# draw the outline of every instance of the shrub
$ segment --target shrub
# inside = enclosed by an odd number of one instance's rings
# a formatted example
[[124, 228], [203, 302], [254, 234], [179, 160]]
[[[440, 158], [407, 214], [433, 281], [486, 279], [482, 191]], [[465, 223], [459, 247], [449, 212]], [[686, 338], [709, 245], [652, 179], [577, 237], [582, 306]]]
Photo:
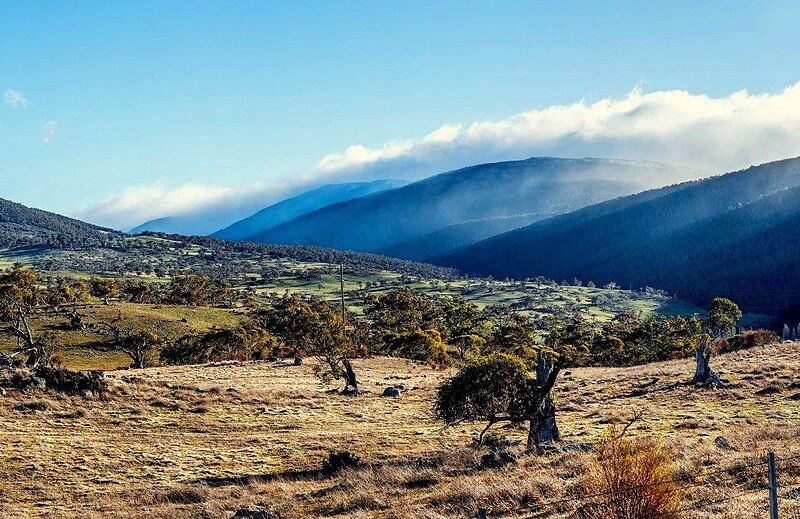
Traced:
[[648, 519], [656, 517], [660, 519], [674, 519], [680, 517], [681, 497], [671, 465], [673, 454], [671, 450], [652, 440], [633, 441], [617, 434], [616, 428], [612, 426], [604, 439], [600, 442], [594, 462], [583, 482], [583, 489], [586, 495], [602, 494], [578, 510], [577, 517], [584, 519]]
[[198, 364], [231, 360], [259, 360], [267, 357], [276, 344], [275, 338], [265, 330], [254, 326], [241, 326], [233, 329], [214, 329], [200, 335], [185, 336], [162, 350], [160, 356], [162, 363], [174, 365], [185, 364]]
[[767, 330], [760, 329], [758, 330], [748, 330], [739, 335], [734, 336], [719, 342], [719, 353], [731, 352], [740, 350], [774, 343], [779, 341], [779, 336], [774, 332]]
[[473, 359], [453, 377], [449, 379], [439, 388], [434, 406], [437, 416], [447, 423], [479, 420], [489, 422], [486, 428], [481, 434], [481, 439], [488, 428], [499, 420], [501, 415], [517, 415], [522, 405], [521, 396], [527, 387], [528, 371], [526, 364], [520, 359], [512, 355], [500, 353], [495, 353], [490, 355]]
[[449, 364], [451, 360], [447, 351], [447, 347], [442, 341], [440, 333], [436, 330], [424, 330], [418, 329], [411, 332], [386, 334], [385, 341], [388, 354], [425, 362], [436, 364]]

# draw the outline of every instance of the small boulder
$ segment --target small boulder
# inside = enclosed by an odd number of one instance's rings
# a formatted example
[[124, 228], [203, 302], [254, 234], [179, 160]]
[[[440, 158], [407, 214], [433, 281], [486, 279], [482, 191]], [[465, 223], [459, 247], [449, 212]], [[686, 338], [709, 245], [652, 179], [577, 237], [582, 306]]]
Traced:
[[396, 398], [401, 396], [401, 392], [398, 388], [391, 386], [385, 388], [382, 394], [382, 396], [387, 397], [392, 397]]
[[714, 441], [717, 446], [722, 449], [727, 450], [732, 450], [732, 447], [729, 442], [726, 438], [722, 436], [717, 436]]
[[303, 363], [303, 359], [299, 357], [295, 357], [293, 363], [296, 366], [301, 366]]

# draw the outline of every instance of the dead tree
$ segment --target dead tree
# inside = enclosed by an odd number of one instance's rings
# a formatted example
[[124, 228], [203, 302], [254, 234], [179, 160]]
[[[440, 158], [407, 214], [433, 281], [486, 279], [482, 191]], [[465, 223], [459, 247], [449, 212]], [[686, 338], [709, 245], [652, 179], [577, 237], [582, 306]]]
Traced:
[[529, 431], [527, 441], [527, 451], [539, 451], [545, 446], [560, 440], [560, 434], [557, 426], [555, 408], [551, 393], [561, 367], [550, 365], [544, 355], [540, 355], [537, 363], [536, 376], [528, 395], [529, 423]]
[[77, 309], [73, 309], [70, 318], [69, 328], [72, 330], [81, 330], [85, 329], [85, 325], [83, 324], [83, 320], [81, 315], [77, 311]]
[[352, 367], [350, 360], [346, 357], [342, 357], [341, 361], [343, 367], [345, 382], [345, 386], [344, 393], [346, 394], [359, 395], [358, 383], [355, 372]]
[[11, 333], [16, 339], [16, 345], [9, 355], [12, 358], [18, 356], [28, 355], [25, 363], [27, 367], [35, 368], [46, 359], [46, 349], [44, 341], [40, 338], [35, 338], [28, 323], [25, 309], [20, 304], [14, 303], [15, 316], [9, 329]]
[[714, 350], [714, 341], [709, 340], [697, 346], [695, 350], [695, 354], [696, 368], [694, 376], [691, 382], [696, 385], [703, 385], [715, 388], [721, 387], [723, 384], [717, 373], [710, 368], [710, 360]]

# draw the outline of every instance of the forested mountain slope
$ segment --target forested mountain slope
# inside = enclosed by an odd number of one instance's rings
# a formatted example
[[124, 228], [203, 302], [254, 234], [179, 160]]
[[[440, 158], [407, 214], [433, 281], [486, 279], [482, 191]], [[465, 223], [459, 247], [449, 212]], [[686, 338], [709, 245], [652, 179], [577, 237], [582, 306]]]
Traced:
[[369, 182], [357, 182], [326, 185], [271, 205], [250, 216], [214, 233], [212, 236], [224, 239], [233, 240], [243, 239], [281, 224], [302, 215], [332, 204], [404, 186], [409, 183], [401, 180], [382, 179]]
[[114, 231], [53, 213], [29, 207], [0, 198], [0, 247], [11, 247], [52, 243], [76, 245], [99, 243], [110, 233], [118, 234]]
[[[540, 157], [525, 160], [478, 165], [434, 176], [401, 188], [328, 206], [251, 237], [255, 241], [275, 243], [310, 244], [336, 248], [364, 251], [389, 251], [401, 257], [418, 257], [442, 251], [436, 247], [449, 239], [433, 234], [434, 246], [417, 244], [406, 252], [401, 243], [416, 240], [451, 226], [471, 222], [512, 217], [528, 217], [528, 221], [539, 220], [592, 204], [667, 183], [669, 179], [690, 177], [694, 173], [661, 164], [603, 159], [571, 159]], [[483, 226], [455, 228], [461, 235], [451, 241], [457, 246], [484, 238]]]
[[737, 172], [651, 191], [600, 204], [524, 227], [435, 258], [437, 263], [484, 275], [519, 277], [542, 275], [558, 279], [575, 277], [600, 284], [613, 281], [625, 286], [654, 286], [671, 291], [681, 297], [701, 304], [717, 294], [731, 297], [748, 310], [774, 313], [797, 307], [800, 303], [800, 246], [794, 238], [800, 222], [800, 157], [765, 164]]

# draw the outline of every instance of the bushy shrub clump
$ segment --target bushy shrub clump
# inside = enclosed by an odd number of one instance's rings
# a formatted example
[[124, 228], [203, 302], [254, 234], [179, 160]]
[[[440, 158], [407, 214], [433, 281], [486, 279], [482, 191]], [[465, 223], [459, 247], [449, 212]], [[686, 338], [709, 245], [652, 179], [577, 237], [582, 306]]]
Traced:
[[171, 365], [188, 364], [198, 364], [234, 360], [259, 360], [268, 357], [277, 344], [275, 338], [265, 330], [254, 326], [241, 326], [236, 328], [226, 329], [214, 329], [202, 334], [185, 336], [164, 348], [159, 355], [162, 363]]
[[728, 338], [719, 342], [719, 353], [731, 352], [763, 345], [774, 343], [779, 341], [779, 336], [775, 333], [768, 330], [761, 329], [757, 330], [748, 330], [739, 335]]
[[583, 480], [583, 492], [587, 495], [598, 496], [578, 510], [576, 516], [582, 519], [650, 519], [654, 518], [673, 519], [680, 517], [681, 495], [671, 464], [674, 455], [670, 449], [650, 439], [634, 441], [617, 434], [616, 428], [612, 427], [605, 438], [599, 445], [593, 464]]
[[442, 341], [441, 334], [436, 330], [424, 330], [418, 329], [410, 332], [398, 333], [390, 333], [385, 337], [386, 351], [389, 355], [397, 356], [439, 365], [449, 364], [451, 360], [447, 350], [447, 345]]

